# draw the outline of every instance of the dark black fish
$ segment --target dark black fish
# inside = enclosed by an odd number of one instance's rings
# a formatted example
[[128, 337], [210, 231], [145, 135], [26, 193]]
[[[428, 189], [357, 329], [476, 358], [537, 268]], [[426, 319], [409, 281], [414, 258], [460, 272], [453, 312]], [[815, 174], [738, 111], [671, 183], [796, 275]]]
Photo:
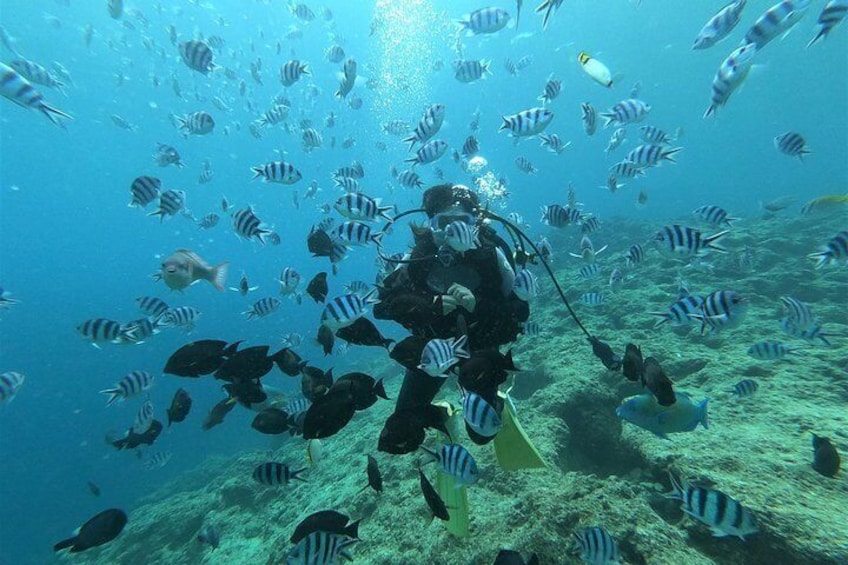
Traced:
[[263, 345], [245, 348], [230, 355], [214, 373], [215, 378], [232, 382], [259, 379], [268, 373], [273, 368], [274, 359], [268, 356], [269, 346]]
[[409, 336], [398, 343], [393, 347], [390, 353], [390, 358], [394, 360], [406, 368], [412, 370], [416, 370], [421, 361], [421, 356], [424, 349], [429, 340], [428, 338], [420, 336]]
[[303, 367], [301, 375], [301, 389], [302, 393], [307, 400], [312, 401], [317, 398], [326, 394], [333, 384], [332, 369], [328, 370], [326, 373], [321, 369], [307, 365]]
[[235, 352], [239, 342], [229, 345], [225, 341], [215, 340], [200, 340], [182, 346], [170, 356], [163, 371], [165, 373], [185, 377], [197, 377], [215, 372], [229, 355]]
[[665, 406], [670, 406], [675, 403], [676, 399], [672, 383], [655, 358], [649, 357], [644, 360], [642, 381], [644, 386], [648, 388], [654, 395], [660, 405]]
[[588, 340], [592, 346], [593, 354], [601, 360], [601, 361], [608, 370], [617, 371], [621, 369], [621, 360], [620, 356], [616, 355], [610, 346], [606, 343], [601, 341], [593, 335]]
[[285, 374], [293, 377], [300, 374], [305, 365], [300, 356], [295, 352], [287, 347], [277, 352], [272, 357], [278, 368]]
[[220, 536], [216, 528], [212, 525], [206, 524], [201, 530], [197, 537], [198, 542], [210, 545], [213, 549], [213, 552], [219, 546], [220, 540]]
[[261, 433], [272, 435], [284, 433], [290, 429], [289, 420], [290, 416], [286, 411], [275, 408], [267, 408], [256, 415], [251, 425], [255, 429]]
[[354, 397], [355, 409], [358, 411], [364, 410], [376, 403], [378, 397], [388, 400], [382, 379], [378, 381], [369, 375], [359, 372], [353, 372], [340, 376], [331, 387], [331, 392], [335, 389], [337, 390], [343, 387], [349, 387]]
[[419, 476], [421, 489], [428, 506], [433, 517], [439, 518], [444, 521], [449, 521], [450, 517], [444, 502], [419, 467]]
[[628, 343], [626, 347], [622, 365], [623, 369], [623, 373], [626, 378], [631, 381], [638, 381], [642, 380], [644, 372], [644, 362], [640, 348], [634, 344]]
[[814, 470], [823, 475], [829, 477], [835, 477], [839, 470], [840, 466], [840, 458], [839, 454], [828, 438], [819, 436], [813, 434], [814, 460], [812, 465]]
[[534, 553], [527, 562], [526, 562], [518, 551], [503, 549], [499, 551], [493, 565], [538, 565], [539, 561], [537, 555]]
[[306, 291], [317, 303], [323, 303], [328, 295], [327, 272], [321, 272], [316, 274], [307, 286]]
[[402, 410], [398, 409], [388, 418], [381, 432], [378, 444], [378, 451], [394, 454], [403, 454], [415, 452], [421, 445], [425, 438], [425, 429], [430, 428], [437, 429], [449, 437], [451, 436], [445, 425], [449, 416], [447, 407], [429, 404], [422, 406], [417, 406]]
[[192, 404], [192, 400], [185, 389], [179, 388], [176, 392], [173, 398], [170, 406], [167, 410], [168, 426], [170, 426], [172, 422], [183, 422], [190, 410]]
[[322, 347], [325, 356], [332, 354], [334, 345], [335, 337], [332, 330], [328, 326], [321, 324], [319, 327], [316, 338], [318, 342]]
[[142, 434], [136, 434], [130, 429], [125, 437], [119, 438], [107, 438], [107, 441], [119, 450], [136, 448], [141, 445], [152, 445], [163, 430], [163, 424], [157, 420], [153, 420], [149, 428]]
[[365, 346], [379, 346], [387, 349], [396, 340], [385, 338], [381, 334], [373, 322], [366, 318], [360, 317], [352, 324], [337, 330], [335, 336], [351, 344]]
[[210, 411], [203, 423], [202, 427], [204, 431], [207, 431], [213, 427], [223, 422], [224, 418], [232, 409], [235, 405], [235, 400], [231, 398], [226, 398], [215, 405]]
[[88, 480], [87, 485], [89, 490], [93, 496], [98, 497], [100, 496], [101, 492], [101, 490], [99, 486], [94, 483]]
[[255, 404], [261, 404], [267, 400], [267, 394], [258, 380], [237, 380], [223, 385], [223, 388], [231, 399], [235, 399], [238, 403], [248, 408]]
[[78, 533], [72, 537], [59, 542], [53, 546], [54, 551], [70, 548], [71, 553], [79, 552], [108, 543], [117, 537], [124, 528], [128, 520], [126, 513], [119, 509], [110, 509], [99, 513], [90, 519], [81, 526]]
[[514, 365], [511, 349], [504, 355], [495, 348], [486, 350], [475, 351], [470, 358], [461, 363], [458, 382], [465, 389], [479, 393], [488, 400], [497, 397], [497, 387], [507, 380], [507, 371], [516, 371], [520, 370]]
[[312, 533], [321, 531], [340, 535], [344, 535], [353, 538], [358, 538], [358, 530], [359, 520], [351, 523], [349, 517], [336, 511], [330, 510], [326, 510], [313, 513], [302, 520], [295, 529], [290, 539], [291, 543], [297, 544]]
[[316, 257], [329, 257], [333, 254], [334, 246], [332, 238], [324, 231], [313, 227], [307, 239], [308, 250]]
[[372, 455], [367, 455], [367, 470], [368, 484], [363, 489], [370, 487], [378, 493], [382, 493], [383, 489], [383, 482], [381, 473], [378, 466], [377, 460]]
[[351, 386], [331, 389], [326, 395], [315, 398], [306, 413], [303, 425], [303, 438], [308, 439], [323, 439], [334, 435], [346, 426], [352, 418], [356, 410], [355, 397]]

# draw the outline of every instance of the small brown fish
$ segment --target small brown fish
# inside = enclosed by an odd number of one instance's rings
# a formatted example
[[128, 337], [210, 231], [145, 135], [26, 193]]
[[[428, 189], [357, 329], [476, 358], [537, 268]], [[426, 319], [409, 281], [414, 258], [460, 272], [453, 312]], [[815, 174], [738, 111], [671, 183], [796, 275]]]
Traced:
[[189, 249], [178, 249], [162, 263], [161, 272], [154, 276], [159, 280], [163, 280], [168, 287], [174, 290], [181, 290], [200, 280], [206, 280], [211, 283], [220, 291], [224, 291], [229, 262], [224, 262], [214, 267], [210, 267], [199, 255]]

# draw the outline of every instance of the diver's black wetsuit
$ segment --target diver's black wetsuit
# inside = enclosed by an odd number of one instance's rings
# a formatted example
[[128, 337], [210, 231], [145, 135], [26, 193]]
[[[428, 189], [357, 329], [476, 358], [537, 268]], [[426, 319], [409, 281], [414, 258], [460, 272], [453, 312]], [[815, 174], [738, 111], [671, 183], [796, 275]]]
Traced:
[[[508, 273], [515, 269], [510, 248], [489, 226], [481, 226], [478, 234], [480, 247], [453, 256], [448, 266], [428, 230], [418, 232], [409, 263], [404, 264], [385, 279], [380, 290], [380, 303], [374, 307], [374, 317], [395, 320], [423, 341], [437, 338], [445, 339], [467, 335], [469, 353], [491, 350], [515, 340], [530, 313], [528, 304], [518, 298], [512, 290], [512, 280]], [[407, 453], [416, 450], [423, 439], [423, 427], [433, 427], [421, 417], [421, 411], [430, 405], [445, 379], [431, 376], [421, 370], [408, 368], [397, 402], [395, 413], [387, 422], [380, 439], [380, 449], [393, 453]], [[460, 307], [444, 315], [440, 298], [454, 282], [472, 291], [476, 300], [475, 310], [471, 313]], [[487, 379], [487, 396], [493, 403], [497, 386], [506, 376], [506, 372], [498, 369], [499, 374]], [[509, 262], [509, 269], [505, 269], [503, 262]]]

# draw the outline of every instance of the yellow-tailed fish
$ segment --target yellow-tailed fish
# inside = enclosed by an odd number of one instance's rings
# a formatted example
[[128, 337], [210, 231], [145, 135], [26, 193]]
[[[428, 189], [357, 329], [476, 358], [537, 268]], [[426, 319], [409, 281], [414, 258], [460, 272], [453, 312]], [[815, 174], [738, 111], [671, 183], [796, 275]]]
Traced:
[[605, 64], [594, 58], [585, 52], [580, 52], [577, 57], [578, 61], [585, 73], [598, 83], [608, 88], [612, 86], [613, 81], [611, 73], [609, 69]]
[[848, 207], [848, 194], [838, 195], [834, 194], [819, 197], [811, 200], [804, 204], [801, 210], [801, 215], [820, 215], [829, 214], [844, 210]]

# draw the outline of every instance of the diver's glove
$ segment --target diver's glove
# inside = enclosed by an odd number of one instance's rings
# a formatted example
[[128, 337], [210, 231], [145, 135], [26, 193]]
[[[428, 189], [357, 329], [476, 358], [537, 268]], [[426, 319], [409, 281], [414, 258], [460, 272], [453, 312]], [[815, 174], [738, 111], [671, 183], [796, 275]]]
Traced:
[[465, 287], [457, 283], [453, 283], [448, 289], [448, 295], [454, 299], [457, 305], [463, 308], [471, 314], [476, 309], [476, 299], [472, 291]]
[[620, 356], [615, 354], [611, 347], [606, 343], [601, 341], [594, 336], [590, 336], [588, 340], [592, 346], [594, 355], [599, 358], [604, 365], [608, 370], [617, 371], [621, 370], [622, 361]]

